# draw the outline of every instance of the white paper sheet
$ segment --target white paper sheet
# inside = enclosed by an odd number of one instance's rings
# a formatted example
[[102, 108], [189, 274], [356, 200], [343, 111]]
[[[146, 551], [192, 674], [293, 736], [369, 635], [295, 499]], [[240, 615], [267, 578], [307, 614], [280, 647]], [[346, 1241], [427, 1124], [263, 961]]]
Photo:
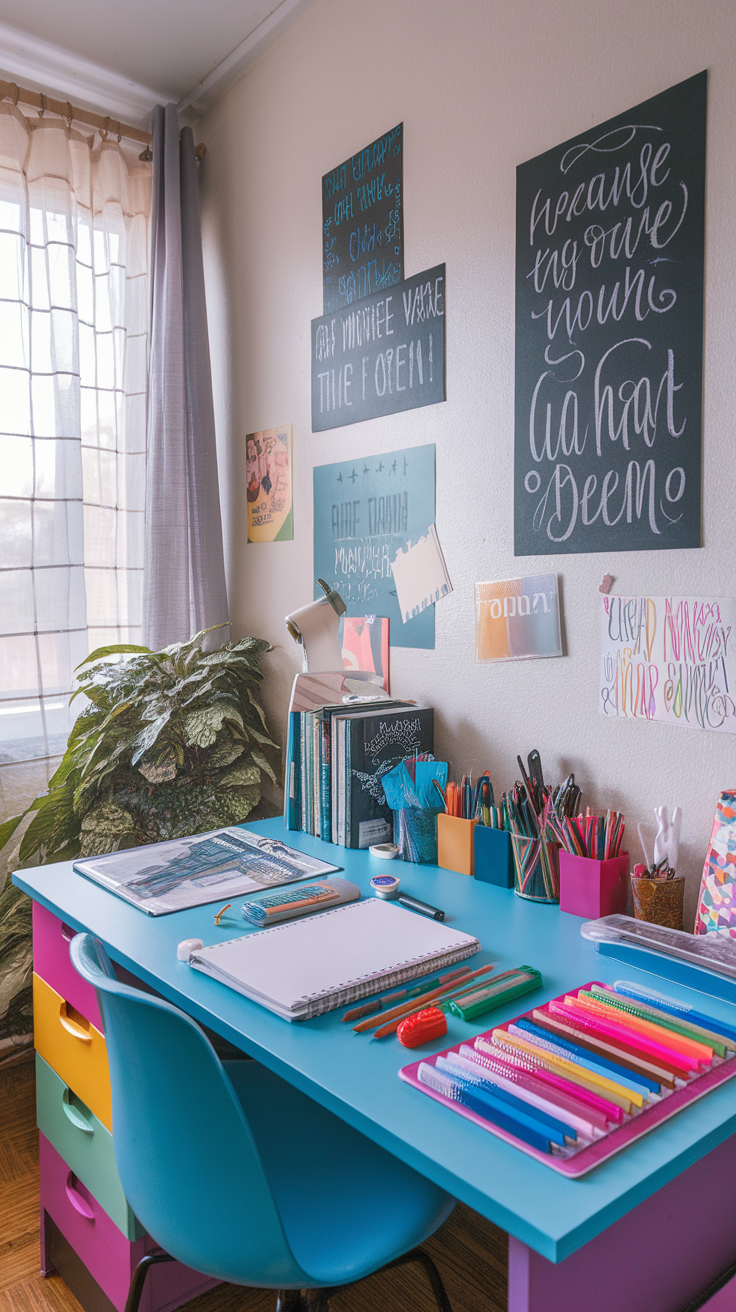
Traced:
[[396, 587], [399, 606], [404, 623], [453, 590], [435, 527], [432, 523], [427, 534], [416, 543], [400, 550], [391, 566]]

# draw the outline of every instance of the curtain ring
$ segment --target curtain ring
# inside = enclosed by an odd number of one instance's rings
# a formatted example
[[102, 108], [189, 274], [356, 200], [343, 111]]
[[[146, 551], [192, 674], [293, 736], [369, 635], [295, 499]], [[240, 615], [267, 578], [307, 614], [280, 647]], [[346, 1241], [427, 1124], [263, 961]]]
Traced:
[[13, 104], [17, 109], [19, 97], [19, 90], [18, 85], [14, 83], [10, 83], [10, 93]]
[[74, 114], [73, 113], [73, 107], [68, 100], [66, 103], [66, 112], [65, 119], [68, 130], [71, 131]]
[[122, 135], [121, 130], [121, 126], [118, 120], [116, 125], [117, 131], [117, 144], [120, 145]]
[[40, 118], [43, 118], [46, 108], [46, 97], [45, 93], [41, 92], [39, 93], [41, 104], [38, 112]]
[[111, 124], [111, 119], [106, 116], [104, 128], [100, 130], [100, 133], [102, 141], [105, 142], [107, 139]]

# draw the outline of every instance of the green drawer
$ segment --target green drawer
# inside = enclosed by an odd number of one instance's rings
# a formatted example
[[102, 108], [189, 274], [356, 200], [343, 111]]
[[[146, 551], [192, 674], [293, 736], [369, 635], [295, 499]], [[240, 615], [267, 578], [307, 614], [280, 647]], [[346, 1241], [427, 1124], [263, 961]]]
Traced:
[[145, 1232], [130, 1208], [124, 1195], [115, 1161], [112, 1134], [68, 1087], [43, 1058], [36, 1052], [36, 1079], [37, 1125], [72, 1171], [90, 1191], [128, 1240], [142, 1238]]

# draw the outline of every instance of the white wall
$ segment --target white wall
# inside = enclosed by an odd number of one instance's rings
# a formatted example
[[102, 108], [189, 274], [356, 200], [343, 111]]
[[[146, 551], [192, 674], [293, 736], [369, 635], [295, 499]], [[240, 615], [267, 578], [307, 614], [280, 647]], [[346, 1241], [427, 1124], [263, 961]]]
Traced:
[[[688, 874], [690, 917], [719, 789], [736, 783], [735, 737], [664, 725], [605, 719], [597, 706], [599, 581], [607, 570], [623, 594], [736, 594], [732, 462], [736, 348], [733, 303], [736, 252], [734, 223], [736, 91], [736, 6], [729, 0], [370, 0], [322, 0], [210, 110], [196, 131], [209, 148], [202, 175], [209, 309], [229, 544], [231, 613], [236, 632], [266, 636], [277, 648], [266, 660], [265, 698], [274, 732], [282, 739], [288, 691], [300, 657], [284, 631], [283, 616], [312, 597], [312, 466], [429, 441], [437, 444], [437, 526], [455, 590], [436, 607], [436, 650], [392, 649], [392, 688], [436, 706], [436, 755], [449, 757], [460, 772], [489, 768], [497, 788], [514, 782], [516, 754], [538, 746], [550, 781], [574, 769], [589, 804], [622, 808], [631, 826], [662, 802], [681, 802], [684, 812], [681, 869]], [[704, 549], [515, 559], [512, 517], [515, 165], [704, 69], [709, 68], [704, 443]], [[322, 313], [320, 175], [403, 119], [406, 276], [443, 261], [447, 264], [447, 403], [313, 435], [310, 420], [310, 319]], [[567, 655], [557, 660], [477, 665], [474, 654], [473, 583], [552, 569], [561, 575]], [[295, 537], [292, 543], [246, 545], [243, 434], [287, 421], [294, 423]]]

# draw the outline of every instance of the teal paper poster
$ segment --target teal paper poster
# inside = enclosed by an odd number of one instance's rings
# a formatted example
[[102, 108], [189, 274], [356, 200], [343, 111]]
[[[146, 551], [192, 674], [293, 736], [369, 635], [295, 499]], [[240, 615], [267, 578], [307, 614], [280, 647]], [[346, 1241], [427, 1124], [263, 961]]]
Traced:
[[[435, 445], [427, 445], [314, 467], [314, 574], [328, 582], [344, 599], [349, 617], [373, 614], [389, 618], [391, 646], [435, 649], [434, 604], [404, 623], [398, 603], [391, 566], [398, 553], [426, 536], [435, 518]], [[323, 595], [315, 581], [315, 598]]]

